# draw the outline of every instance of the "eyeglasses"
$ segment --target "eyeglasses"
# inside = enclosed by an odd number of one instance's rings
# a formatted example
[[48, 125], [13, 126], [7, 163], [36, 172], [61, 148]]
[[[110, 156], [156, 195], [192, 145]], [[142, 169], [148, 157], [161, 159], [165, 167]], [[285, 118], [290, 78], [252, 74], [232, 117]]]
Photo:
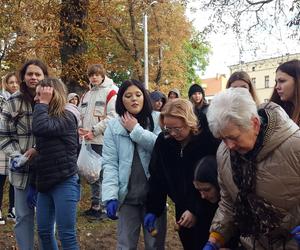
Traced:
[[168, 134], [170, 134], [172, 132], [175, 134], [179, 134], [183, 129], [185, 127], [174, 127], [172, 128], [164, 127], [163, 131]]

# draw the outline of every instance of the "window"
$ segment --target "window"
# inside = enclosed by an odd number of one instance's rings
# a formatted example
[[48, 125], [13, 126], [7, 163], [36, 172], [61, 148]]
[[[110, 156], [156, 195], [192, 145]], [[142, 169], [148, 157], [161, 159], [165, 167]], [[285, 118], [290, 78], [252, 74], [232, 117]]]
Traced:
[[253, 87], [256, 87], [256, 78], [254, 77], [250, 79], [252, 80], [251, 81], [253, 85]]
[[269, 76], [267, 76], [269, 75], [265, 76], [265, 88], [269, 88]]
[[252, 69], [252, 71], [255, 71], [255, 66], [253, 66]]

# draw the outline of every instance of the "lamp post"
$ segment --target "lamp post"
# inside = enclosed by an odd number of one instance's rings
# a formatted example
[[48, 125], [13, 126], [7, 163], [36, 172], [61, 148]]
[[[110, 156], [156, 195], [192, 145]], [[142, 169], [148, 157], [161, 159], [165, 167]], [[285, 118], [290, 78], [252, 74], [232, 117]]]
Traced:
[[144, 49], [144, 84], [146, 89], [150, 88], [149, 87], [149, 77], [148, 60], [148, 11], [150, 7], [159, 2], [155, 1], [152, 1], [147, 7], [144, 12]]

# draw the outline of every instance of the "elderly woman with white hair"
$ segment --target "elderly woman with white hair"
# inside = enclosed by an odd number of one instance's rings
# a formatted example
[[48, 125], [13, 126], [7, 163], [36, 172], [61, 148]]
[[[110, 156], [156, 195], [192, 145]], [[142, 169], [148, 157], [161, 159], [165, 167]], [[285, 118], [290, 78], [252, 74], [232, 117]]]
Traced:
[[292, 237], [291, 230], [300, 223], [300, 133], [299, 128], [288, 116], [281, 107], [273, 103], [263, 104], [257, 112], [256, 105], [247, 89], [237, 88], [230, 88], [216, 95], [212, 101], [207, 114], [209, 126], [214, 136], [223, 140], [217, 152], [218, 169], [218, 179], [220, 187], [221, 199], [210, 229], [209, 241], [204, 248], [205, 250], [218, 249], [238, 230], [241, 234], [241, 241], [246, 249], [298, 249], [297, 243]]

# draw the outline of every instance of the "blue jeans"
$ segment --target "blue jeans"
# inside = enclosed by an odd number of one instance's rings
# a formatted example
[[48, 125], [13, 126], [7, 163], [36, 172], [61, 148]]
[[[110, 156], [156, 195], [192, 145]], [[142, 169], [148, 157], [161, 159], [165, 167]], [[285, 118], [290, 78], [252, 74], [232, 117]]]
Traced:
[[43, 250], [58, 250], [58, 248], [54, 232], [54, 225], [56, 224], [59, 238], [63, 249], [66, 250], [75, 250], [79, 249], [76, 236], [76, 215], [77, 203], [80, 198], [80, 187], [78, 174], [76, 174], [57, 185], [45, 193], [38, 192], [37, 211], [37, 222], [39, 239]]
[[14, 188], [15, 194], [15, 207], [16, 223], [14, 229], [18, 246], [18, 249], [23, 250], [33, 250], [34, 248], [34, 209], [30, 209], [27, 204], [26, 197], [27, 199], [28, 183], [26, 187], [24, 190], [16, 188]]

